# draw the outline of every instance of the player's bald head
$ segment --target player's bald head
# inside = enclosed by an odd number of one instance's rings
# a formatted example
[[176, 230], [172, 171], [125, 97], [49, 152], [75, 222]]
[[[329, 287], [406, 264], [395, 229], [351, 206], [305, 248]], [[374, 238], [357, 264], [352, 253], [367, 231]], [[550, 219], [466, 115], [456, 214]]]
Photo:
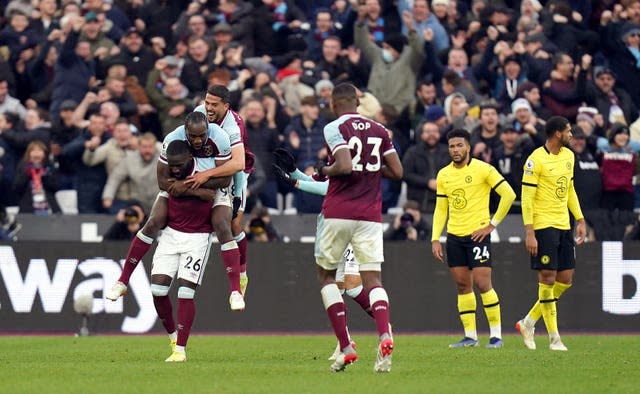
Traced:
[[359, 104], [358, 91], [354, 85], [347, 83], [341, 83], [333, 89], [331, 97], [332, 109], [339, 117], [342, 113], [349, 112], [355, 112]]

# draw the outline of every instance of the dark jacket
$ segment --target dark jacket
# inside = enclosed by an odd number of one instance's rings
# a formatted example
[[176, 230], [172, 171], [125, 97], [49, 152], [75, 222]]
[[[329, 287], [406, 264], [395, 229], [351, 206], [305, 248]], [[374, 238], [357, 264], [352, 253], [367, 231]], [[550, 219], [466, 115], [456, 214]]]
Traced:
[[428, 188], [428, 180], [435, 179], [439, 170], [448, 164], [450, 160], [446, 146], [440, 144], [436, 145], [435, 149], [429, 150], [425, 143], [421, 141], [417, 144], [410, 147], [404, 155], [402, 161], [404, 172], [403, 180], [407, 183], [407, 200], [413, 200], [420, 203], [424, 212], [430, 211], [431, 205], [435, 204], [435, 192]]
[[[14, 180], [13, 191], [18, 199], [21, 213], [34, 213], [34, 201], [33, 194], [35, 186], [30, 165], [22, 162], [18, 166]], [[50, 165], [43, 169], [44, 173], [41, 177], [41, 187], [47, 202], [49, 210], [54, 213], [60, 212], [60, 208], [57, 203], [55, 197], [55, 192], [59, 190], [59, 181], [57, 173]]]
[[[586, 87], [586, 94], [585, 99], [589, 105], [597, 108], [599, 113], [602, 114], [605, 123], [603, 129], [608, 130], [610, 126], [609, 119], [609, 113], [611, 105], [611, 101], [608, 96], [608, 95], [603, 92], [593, 83], [589, 82]], [[623, 89], [614, 87], [613, 92], [617, 98], [618, 104], [623, 112], [628, 125], [632, 123], [638, 118], [638, 109], [630, 95]]]
[[72, 31], [67, 37], [64, 43], [55, 68], [55, 76], [53, 82], [52, 102], [49, 111], [53, 116], [57, 117], [59, 113], [59, 108], [62, 101], [70, 99], [80, 103], [89, 89], [89, 81], [91, 77], [95, 76], [95, 65], [93, 60], [86, 61], [78, 56], [75, 51], [79, 36], [78, 32]]
[[[91, 138], [90, 133], [85, 130], [71, 142], [64, 146], [62, 155], [68, 160], [75, 164], [77, 171], [77, 195], [78, 209], [79, 213], [102, 213], [102, 191], [106, 183], [107, 175], [104, 165], [88, 166], [83, 163], [82, 156], [85, 150], [84, 143]], [[103, 134], [102, 144], [109, 138]]]
[[[297, 167], [303, 169], [307, 166], [312, 165], [318, 160], [318, 151], [325, 146], [323, 130], [325, 123], [323, 119], [318, 119], [311, 128], [307, 129], [302, 122], [302, 115], [296, 115], [285, 129], [285, 147], [291, 151], [296, 159], [296, 163]], [[300, 139], [300, 145], [298, 149], [294, 149], [288, 142], [288, 137], [292, 132], [296, 132]]]

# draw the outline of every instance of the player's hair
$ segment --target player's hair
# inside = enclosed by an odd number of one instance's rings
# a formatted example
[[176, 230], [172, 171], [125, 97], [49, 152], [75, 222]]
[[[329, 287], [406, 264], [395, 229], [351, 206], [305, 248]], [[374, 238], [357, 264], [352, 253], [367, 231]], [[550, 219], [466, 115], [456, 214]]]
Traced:
[[332, 101], [335, 103], [341, 103], [341, 102], [355, 106], [359, 104], [357, 92], [355, 86], [349, 83], [340, 83], [333, 89], [332, 94]]
[[187, 154], [190, 154], [190, 148], [188, 144], [185, 140], [173, 140], [168, 144], [166, 151], [167, 156], [175, 156]]
[[463, 138], [468, 142], [466, 143], [470, 143], [470, 135], [468, 131], [464, 129], [460, 128], [459, 128], [451, 130], [447, 134], [447, 141], [448, 141], [453, 138]]
[[569, 123], [568, 119], [561, 116], [553, 116], [547, 120], [545, 127], [545, 133], [548, 139], [552, 137], [557, 132], [562, 132], [566, 128]]
[[223, 103], [229, 103], [230, 101], [230, 93], [227, 87], [223, 85], [216, 84], [208, 87], [207, 91], [207, 95], [208, 94], [218, 97], [222, 100]]
[[185, 119], [185, 130], [197, 125], [204, 124], [206, 128], [208, 124], [208, 121], [206, 115], [202, 112], [197, 111], [193, 111], [188, 114]]

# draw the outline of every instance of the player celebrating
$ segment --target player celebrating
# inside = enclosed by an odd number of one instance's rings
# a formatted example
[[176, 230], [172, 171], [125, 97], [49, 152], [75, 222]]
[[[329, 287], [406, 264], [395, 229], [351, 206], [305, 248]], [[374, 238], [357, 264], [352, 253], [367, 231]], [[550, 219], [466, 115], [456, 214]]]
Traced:
[[[204, 171], [215, 166], [215, 159], [227, 166], [231, 154], [230, 147], [230, 140], [228, 134], [217, 125], [208, 123], [206, 116], [198, 111], [187, 115], [184, 126], [181, 126], [166, 136], [163, 145], [163, 150], [158, 163], [158, 183], [161, 191], [171, 191], [172, 195], [193, 196], [193, 192], [184, 181], [170, 182], [170, 175], [164, 150], [172, 140], [184, 140], [188, 142], [195, 155], [198, 171]], [[160, 193], [154, 204], [148, 221], [131, 242], [120, 278], [112, 287], [105, 292], [105, 297], [114, 301], [126, 293], [130, 277], [139, 262], [150, 248], [154, 240], [167, 223], [167, 202], [164, 194]], [[223, 262], [225, 266], [230, 284], [230, 305], [232, 310], [243, 310], [245, 305], [239, 284], [239, 254], [237, 245], [231, 234], [231, 204], [225, 199], [219, 199], [220, 203], [215, 204], [211, 214], [211, 223], [221, 244]], [[219, 177], [208, 180], [206, 188], [221, 188], [219, 195], [224, 195], [228, 192], [226, 188], [228, 181], [225, 177]]]
[[[436, 205], [433, 218], [432, 235], [432, 253], [437, 260], [444, 262], [443, 250], [439, 238], [447, 221], [447, 237], [446, 250], [449, 269], [458, 290], [458, 309], [465, 333], [463, 340], [448, 346], [453, 348], [478, 346], [475, 315], [476, 307], [476, 297], [473, 291], [474, 284], [480, 291], [483, 304], [490, 328], [490, 340], [486, 348], [501, 348], [503, 344], [501, 332], [501, 324], [499, 298], [492, 286], [492, 261], [490, 239], [490, 234], [506, 216], [515, 197], [514, 191], [493, 166], [470, 156], [470, 135], [465, 129], [454, 129], [447, 134], [449, 152], [452, 162], [437, 173]], [[489, 200], [491, 190], [495, 190], [501, 197], [496, 213], [490, 219]]]
[[[372, 317], [368, 294], [364, 290], [360, 276], [359, 269], [359, 264], [355, 257], [351, 244], [348, 244], [340, 261], [337, 266], [335, 278], [336, 283], [342, 295], [345, 293], [360, 305], [363, 310]], [[274, 162], [273, 167], [275, 175], [284, 182], [289, 184], [293, 187], [308, 193], [325, 196], [327, 193], [329, 183], [328, 180], [320, 182], [305, 174], [295, 167], [295, 160], [292, 154], [284, 148], [277, 148], [274, 152]], [[329, 358], [332, 362], [340, 355], [341, 351], [340, 344], [338, 343], [334, 352]], [[351, 339], [352, 346], [354, 343]]]
[[574, 172], [574, 153], [566, 147], [572, 137], [571, 126], [566, 118], [555, 116], [547, 120], [545, 131], [547, 138], [545, 144], [534, 151], [525, 162], [522, 184], [522, 213], [526, 234], [526, 247], [531, 256], [531, 268], [538, 271], [538, 300], [525, 318], [515, 325], [522, 335], [526, 348], [535, 349], [534, 326], [541, 314], [549, 336], [551, 350], [566, 351], [566, 347], [562, 342], [558, 331], [556, 301], [571, 286], [575, 265], [575, 246], [569, 219], [569, 210], [577, 221], [576, 232], [576, 244], [583, 244], [586, 234], [585, 223], [573, 182]]
[[388, 297], [381, 280], [381, 265], [384, 259], [381, 207], [381, 175], [394, 179], [402, 179], [402, 166], [385, 128], [379, 124], [361, 116], [356, 111], [358, 101], [356, 89], [353, 85], [344, 83], [334, 87], [331, 98], [331, 108], [338, 118], [324, 127], [324, 137], [329, 149], [329, 165], [317, 165], [318, 178], [329, 177], [329, 186], [318, 220], [315, 253], [322, 298], [327, 313], [342, 352], [331, 366], [332, 371], [343, 371], [345, 366], [357, 360], [357, 356], [351, 344], [347, 331], [345, 306], [335, 281], [336, 268], [348, 244], [352, 244], [355, 256], [360, 265], [361, 278], [375, 319], [380, 341], [377, 350], [377, 359], [373, 369], [378, 372], [389, 372], [391, 367], [391, 357], [394, 345], [389, 328], [389, 306]]
[[[216, 193], [212, 189], [200, 188], [194, 191], [194, 196], [182, 197], [167, 196], [167, 226], [159, 239], [157, 248], [154, 254], [151, 275], [151, 289], [155, 307], [159, 317], [169, 336], [172, 347], [172, 354], [165, 360], [169, 362], [186, 362], [186, 346], [195, 315], [194, 297], [196, 288], [200, 285], [207, 263], [212, 239], [210, 215], [214, 198], [224, 198], [229, 200], [228, 194]], [[196, 163], [185, 140], [173, 140], [166, 149], [166, 159], [172, 179], [182, 180], [196, 171]], [[177, 274], [178, 286], [177, 333], [172, 310], [172, 304], [168, 294], [172, 281]]]
[[212, 169], [194, 174], [187, 182], [192, 184], [192, 188], [197, 188], [212, 177], [233, 176], [233, 182], [231, 188], [233, 196], [233, 213], [231, 225], [232, 234], [239, 248], [239, 277], [241, 293], [245, 295], [248, 282], [247, 271], [247, 241], [242, 224], [247, 195], [247, 178], [253, 170], [254, 156], [248, 145], [248, 136], [244, 122], [240, 116], [229, 107], [230, 97], [229, 90], [223, 85], [213, 85], [208, 88], [205, 98], [204, 105], [199, 106], [194, 110], [205, 113], [210, 123], [215, 123], [228, 133], [232, 148], [232, 158], [226, 166]]

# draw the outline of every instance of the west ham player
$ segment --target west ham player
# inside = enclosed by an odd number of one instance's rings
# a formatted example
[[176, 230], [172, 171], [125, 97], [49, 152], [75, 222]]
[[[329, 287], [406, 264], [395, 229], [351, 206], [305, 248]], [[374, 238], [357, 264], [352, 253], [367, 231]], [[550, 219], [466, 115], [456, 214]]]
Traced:
[[241, 294], [245, 294], [248, 283], [247, 271], [247, 240], [242, 226], [242, 222], [247, 196], [247, 178], [253, 170], [254, 156], [248, 146], [248, 137], [244, 122], [240, 116], [229, 107], [230, 94], [228, 89], [223, 85], [211, 85], [206, 92], [204, 104], [199, 106], [194, 110], [205, 113], [210, 123], [214, 123], [222, 127], [229, 135], [232, 148], [232, 158], [226, 165], [195, 174], [189, 178], [188, 182], [192, 183], [192, 188], [197, 188], [212, 177], [227, 176], [233, 176], [232, 188], [233, 200], [233, 213], [231, 227], [233, 236], [238, 246], [240, 254], [239, 260], [240, 270], [240, 284]]
[[[567, 351], [567, 347], [562, 343], [557, 326], [557, 301], [563, 293], [571, 287], [575, 264], [575, 244], [583, 244], [586, 234], [586, 225], [573, 183], [575, 158], [574, 153], [566, 147], [572, 137], [571, 125], [565, 117], [555, 116], [548, 119], [545, 126], [546, 142], [529, 156], [524, 166], [522, 182], [522, 213], [526, 234], [525, 245], [531, 256], [531, 268], [538, 271], [538, 298], [527, 316], [516, 324], [516, 328], [520, 331], [526, 347], [533, 350], [537, 347], [534, 338], [534, 329], [536, 321], [542, 316], [548, 332], [550, 342], [549, 349], [557, 351]], [[576, 219], [575, 240], [573, 236], [569, 218], [569, 211]]]
[[[158, 316], [169, 336], [173, 353], [164, 361], [171, 362], [186, 362], [186, 346], [195, 315], [195, 307], [194, 298], [196, 289], [201, 283], [209, 256], [213, 230], [210, 219], [212, 204], [218, 193], [210, 189], [200, 188], [194, 191], [194, 196], [182, 197], [167, 196], [167, 225], [158, 241], [158, 246], [154, 254], [151, 275], [151, 291]], [[181, 140], [172, 140], [165, 150], [167, 163], [172, 179], [183, 180], [197, 170], [196, 160], [192, 156], [188, 142]], [[173, 307], [168, 295], [173, 279], [177, 275], [178, 285], [177, 331], [173, 316]], [[228, 194], [220, 197], [229, 198]]]
[[[196, 159], [198, 171], [204, 171], [215, 166], [215, 162], [219, 161], [219, 165], [230, 159], [230, 142], [228, 134], [217, 125], [208, 123], [206, 116], [198, 111], [187, 115], [184, 126], [181, 126], [166, 136], [163, 144], [163, 152], [170, 142], [174, 140], [184, 140], [188, 142]], [[136, 266], [149, 249], [161, 230], [167, 225], [167, 203], [161, 192], [155, 202], [148, 221], [132, 241], [126, 258], [122, 273], [118, 281], [104, 293], [106, 298], [115, 301], [126, 292], [129, 279]], [[212, 225], [221, 244], [222, 257], [230, 284], [230, 305], [232, 310], [243, 310], [245, 306], [239, 286], [239, 254], [236, 242], [232, 237], [230, 225], [231, 215], [231, 204], [229, 199], [221, 199], [219, 203], [215, 205], [211, 215]], [[193, 196], [193, 190], [183, 180], [171, 182], [165, 152], [160, 157], [158, 164], [158, 181], [160, 190], [168, 192], [175, 196]], [[217, 194], [222, 196], [228, 193], [227, 187], [230, 177], [216, 177], [207, 181], [206, 187], [214, 189], [221, 188]]]
[[[495, 349], [502, 348], [501, 321], [499, 297], [492, 286], [492, 262], [490, 234], [505, 217], [515, 198], [515, 193], [499, 172], [489, 164], [471, 157], [470, 135], [465, 129], [454, 129], [447, 134], [448, 148], [452, 162], [437, 173], [436, 205], [433, 218], [432, 235], [432, 254], [439, 262], [444, 262], [443, 250], [439, 239], [446, 222], [447, 228], [447, 238], [446, 249], [450, 274], [456, 285], [458, 294], [457, 301], [460, 318], [464, 328], [465, 336], [461, 341], [449, 345], [450, 348], [478, 347], [476, 327], [476, 297], [473, 290], [474, 285], [479, 289], [490, 329], [490, 340], [486, 347]], [[492, 219], [490, 215], [489, 204], [490, 193], [494, 189], [500, 196], [500, 202]]]
[[384, 259], [381, 205], [381, 176], [400, 180], [402, 176], [402, 166], [386, 129], [381, 125], [357, 114], [358, 101], [356, 89], [353, 85], [344, 83], [332, 90], [331, 107], [338, 118], [324, 127], [324, 137], [329, 149], [329, 165], [318, 165], [317, 172], [318, 178], [329, 177], [329, 187], [318, 220], [315, 253], [322, 298], [327, 313], [342, 352], [331, 366], [331, 370], [340, 371], [358, 359], [347, 334], [345, 305], [335, 281], [336, 269], [348, 244], [352, 244], [355, 257], [360, 265], [360, 273], [376, 324], [380, 340], [377, 350], [377, 359], [373, 369], [377, 372], [390, 372], [393, 341], [389, 328], [389, 306], [388, 297], [381, 280], [381, 265]]
[[[341, 294], [345, 293], [357, 302], [367, 314], [373, 317], [370, 307], [368, 294], [364, 290], [359, 270], [359, 264], [355, 257], [351, 244], [349, 244], [345, 250], [341, 260], [337, 266], [335, 280]], [[329, 184], [328, 180], [321, 182], [316, 180], [312, 177], [305, 174], [295, 167], [295, 160], [292, 154], [284, 148], [277, 148], [274, 152], [274, 162], [273, 167], [275, 175], [283, 181], [300, 190], [313, 194], [326, 196]], [[338, 343], [334, 352], [328, 359], [332, 361], [336, 359], [341, 353], [340, 344]]]

